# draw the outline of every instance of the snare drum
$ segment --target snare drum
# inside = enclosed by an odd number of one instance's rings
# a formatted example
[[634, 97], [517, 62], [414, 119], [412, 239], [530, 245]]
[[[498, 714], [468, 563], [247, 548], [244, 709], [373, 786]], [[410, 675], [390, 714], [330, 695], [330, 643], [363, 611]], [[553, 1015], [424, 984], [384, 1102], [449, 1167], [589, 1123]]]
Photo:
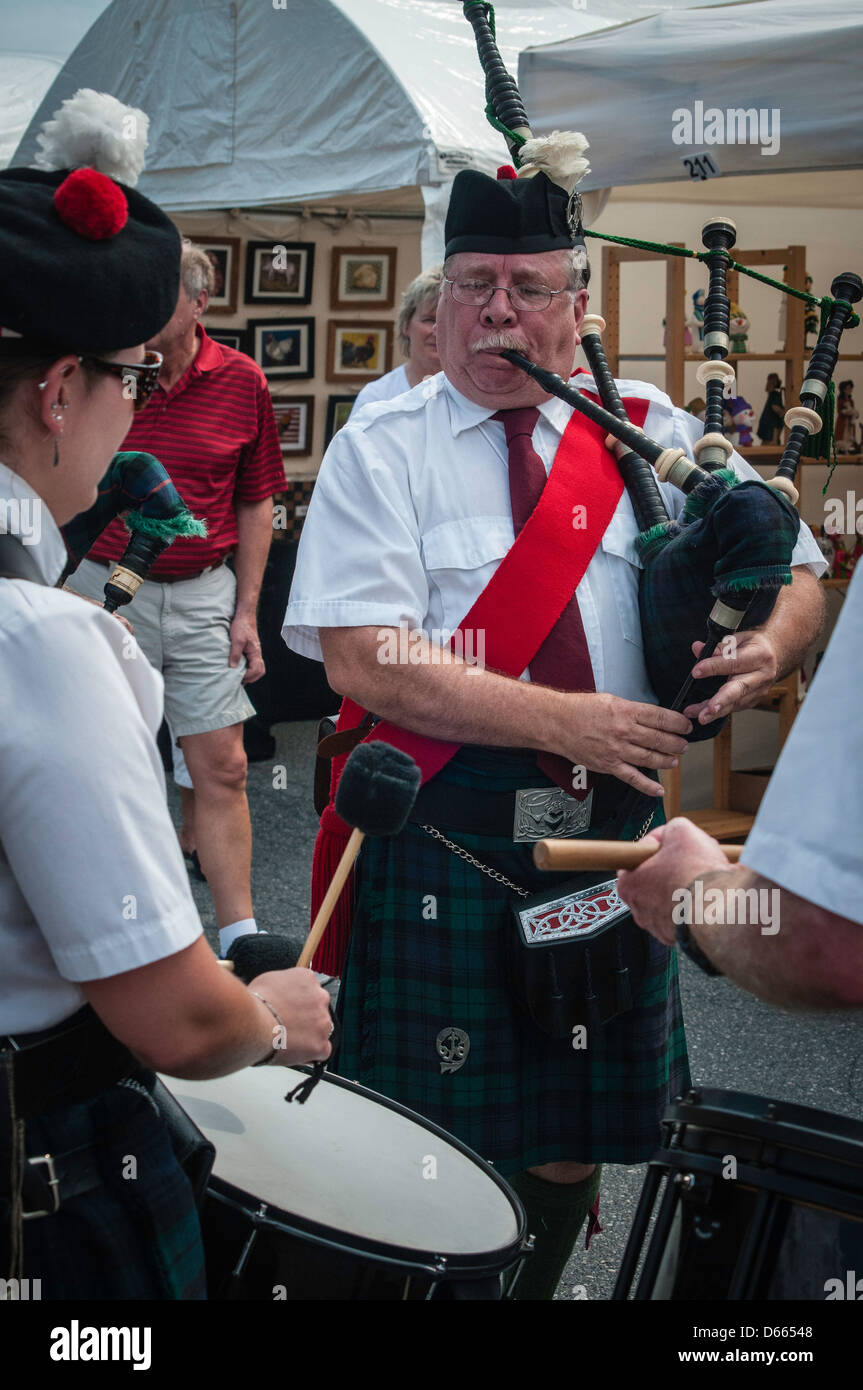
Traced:
[[520, 1264], [528, 1248], [525, 1214], [516, 1196], [490, 1166], [452, 1136], [391, 1100], [338, 1077], [325, 1076], [304, 1105], [285, 1102], [285, 1094], [305, 1078], [309, 1070], [273, 1067], [246, 1070], [213, 1081], [170, 1081], [172, 1094], [217, 1150], [203, 1206], [202, 1223], [210, 1299], [272, 1300], [501, 1298], [502, 1275]]
[[663, 1147], [651, 1161], [612, 1299], [627, 1299], [662, 1180], [665, 1186], [635, 1298], [675, 1300], [824, 1300], [856, 1271], [863, 1276], [863, 1125], [856, 1120], [788, 1102], [717, 1089], [693, 1090], [665, 1111]]

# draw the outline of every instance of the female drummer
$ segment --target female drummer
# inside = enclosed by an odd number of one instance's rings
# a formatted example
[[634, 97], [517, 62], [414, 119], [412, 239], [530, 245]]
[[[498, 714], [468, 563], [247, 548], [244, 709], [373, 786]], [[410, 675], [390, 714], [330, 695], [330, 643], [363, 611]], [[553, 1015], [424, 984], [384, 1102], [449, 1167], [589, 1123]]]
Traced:
[[92, 170], [53, 173], [13, 168], [0, 174], [0, 539], [0, 849], [0, 1275], [39, 1278], [42, 1298], [200, 1298], [205, 1296], [200, 1232], [190, 1184], [176, 1161], [151, 1093], [156, 1070], [187, 1079], [219, 1076], [254, 1063], [323, 1060], [330, 1054], [328, 996], [308, 970], [262, 974], [248, 990], [220, 968], [202, 933], [164, 799], [163, 778], [154, 738], [162, 716], [162, 684], [127, 631], [106, 613], [54, 587], [66, 557], [58, 527], [94, 502], [98, 482], [155, 382], [159, 358], [142, 347], [171, 317], [178, 292], [181, 240], [168, 218], [139, 193]]

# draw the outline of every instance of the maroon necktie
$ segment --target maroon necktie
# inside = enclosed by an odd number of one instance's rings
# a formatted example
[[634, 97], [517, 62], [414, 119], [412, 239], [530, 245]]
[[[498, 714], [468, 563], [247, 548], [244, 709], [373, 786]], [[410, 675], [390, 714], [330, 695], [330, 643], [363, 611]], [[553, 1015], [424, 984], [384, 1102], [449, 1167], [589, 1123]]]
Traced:
[[[595, 691], [595, 685], [584, 628], [576, 597], [574, 593], [529, 665], [530, 678], [541, 684], [568, 691]], [[540, 413], [537, 407], [523, 407], [499, 412], [493, 417], [504, 424], [508, 451], [510, 496], [514, 531], [517, 536], [536, 506], [547, 481], [545, 465], [533, 446], [531, 438]], [[577, 800], [583, 800], [593, 785], [593, 777], [588, 772], [585, 787], [573, 788], [573, 764], [560, 755], [540, 751], [537, 755], [538, 767]]]

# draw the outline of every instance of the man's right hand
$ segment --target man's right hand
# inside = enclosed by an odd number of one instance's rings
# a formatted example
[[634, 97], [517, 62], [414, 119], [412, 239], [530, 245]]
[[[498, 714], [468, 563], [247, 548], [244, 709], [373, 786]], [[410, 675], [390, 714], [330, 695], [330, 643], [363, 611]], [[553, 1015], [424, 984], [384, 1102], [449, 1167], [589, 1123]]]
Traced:
[[278, 1028], [274, 1020], [274, 1065], [290, 1066], [329, 1058], [332, 1050], [329, 1040], [333, 1027], [329, 1006], [331, 998], [310, 969], [293, 969], [265, 972], [252, 980], [249, 987], [269, 1003], [284, 1023], [284, 1035], [277, 1038]]
[[551, 750], [594, 772], [612, 775], [647, 795], [661, 798], [663, 787], [640, 772], [641, 768], [666, 769], [674, 767], [688, 746], [684, 736], [693, 730], [692, 722], [682, 714], [657, 706], [630, 701], [607, 693], [576, 693], [563, 695], [563, 721], [556, 747]]

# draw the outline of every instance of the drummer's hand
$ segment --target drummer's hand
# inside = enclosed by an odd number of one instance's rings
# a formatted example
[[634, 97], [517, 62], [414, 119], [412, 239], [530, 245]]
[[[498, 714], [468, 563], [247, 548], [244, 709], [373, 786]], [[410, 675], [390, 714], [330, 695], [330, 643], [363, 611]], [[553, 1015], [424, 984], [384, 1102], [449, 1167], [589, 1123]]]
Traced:
[[310, 969], [291, 968], [286, 970], [266, 972], [254, 978], [248, 986], [270, 1003], [285, 1025], [283, 1038], [274, 1040], [285, 1045], [275, 1047], [276, 1054], [273, 1065], [290, 1065], [328, 1059], [332, 1050], [329, 1040], [333, 1027], [329, 1007], [331, 998]]
[[684, 715], [656, 706], [631, 701], [606, 693], [577, 693], [566, 696], [567, 709], [573, 711], [572, 723], [564, 731], [564, 746], [555, 750], [572, 759], [574, 766], [583, 766], [592, 771], [611, 775], [647, 794], [659, 798], [663, 793], [662, 787], [642, 773], [640, 768], [665, 769], [677, 766], [679, 757], [688, 747], [684, 736], [692, 730], [692, 723]]
[[[716, 653], [703, 662], [697, 662], [692, 673], [695, 678], [722, 677], [725, 682], [710, 700], [685, 707], [684, 713], [703, 726], [737, 710], [753, 707], [762, 698], [776, 681], [779, 669], [777, 653], [769, 637], [763, 629], [754, 629], [725, 639]], [[692, 645], [693, 654], [698, 657], [705, 644], [695, 641]]]
[[[718, 843], [686, 818], [676, 818], [644, 837], [644, 842], [657, 841], [662, 845], [659, 851], [634, 870], [617, 872], [617, 887], [619, 895], [631, 908], [635, 921], [663, 944], [674, 945], [677, 924], [690, 921], [680, 913], [681, 899], [673, 899], [674, 890], [689, 886], [697, 877], [717, 869], [730, 869], [729, 862]], [[676, 920], [671, 916], [677, 907]]]

